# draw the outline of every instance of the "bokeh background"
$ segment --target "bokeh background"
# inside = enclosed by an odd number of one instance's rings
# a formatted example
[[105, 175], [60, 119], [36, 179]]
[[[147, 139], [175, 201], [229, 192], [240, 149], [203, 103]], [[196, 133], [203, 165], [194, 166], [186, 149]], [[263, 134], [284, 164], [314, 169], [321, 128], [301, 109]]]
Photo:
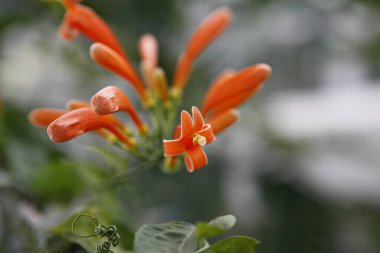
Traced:
[[45, 230], [60, 223], [77, 209], [90, 203], [101, 209], [111, 220], [134, 232], [141, 224], [179, 220], [191, 222], [211, 219], [222, 214], [234, 214], [239, 221], [231, 234], [246, 234], [261, 240], [258, 253], [305, 253], [314, 252], [371, 253], [380, 252], [380, 24], [380, 0], [90, 0], [84, 2], [110, 23], [136, 67], [139, 60], [136, 44], [140, 35], [150, 32], [160, 40], [160, 64], [171, 78], [178, 57], [195, 26], [214, 8], [226, 5], [234, 10], [234, 21], [227, 31], [197, 59], [186, 93], [184, 109], [200, 104], [209, 84], [218, 73], [228, 67], [239, 69], [264, 61], [273, 67], [273, 74], [263, 90], [241, 108], [241, 120], [208, 147], [209, 165], [197, 173], [189, 174], [184, 170], [174, 175], [165, 175], [157, 169], [120, 185], [100, 190], [93, 183], [103, 184], [93, 173], [108, 175], [107, 166], [115, 166], [115, 158], [122, 168], [128, 159], [122, 154], [105, 156], [91, 146], [105, 146], [96, 136], [85, 136], [66, 144], [51, 144], [44, 129], [29, 126], [26, 114], [35, 107], [62, 107], [70, 99], [88, 99], [102, 87], [111, 84], [121, 87], [134, 98], [133, 91], [120, 79], [98, 67], [90, 59], [88, 53], [90, 42], [81, 36], [71, 44], [60, 40], [56, 32], [64, 11], [55, 1], [19, 0], [0, 0], [0, 252], [83, 252], [79, 249]]

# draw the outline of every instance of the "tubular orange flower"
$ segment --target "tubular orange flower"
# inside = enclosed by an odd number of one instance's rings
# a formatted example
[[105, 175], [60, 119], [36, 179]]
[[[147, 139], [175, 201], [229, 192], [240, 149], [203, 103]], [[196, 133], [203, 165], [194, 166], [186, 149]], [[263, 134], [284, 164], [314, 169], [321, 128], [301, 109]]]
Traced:
[[101, 43], [94, 43], [90, 49], [90, 55], [93, 60], [101, 66], [118, 75], [133, 85], [140, 96], [145, 102], [148, 98], [145, 89], [144, 85], [138, 76], [129, 62], [124, 59], [116, 52], [107, 46]]
[[244, 69], [236, 73], [229, 77], [223, 78], [223, 80], [214, 83], [214, 85], [210, 87], [204, 99], [202, 110], [202, 114], [213, 113], [217, 113], [232, 108], [236, 107], [247, 100], [251, 96], [257, 92], [262, 85], [264, 81], [268, 79], [271, 73], [271, 67], [266, 64], [258, 64]]
[[183, 88], [188, 80], [192, 64], [195, 59], [207, 46], [209, 44], [221, 34], [229, 24], [232, 18], [232, 14], [229, 8], [223, 7], [218, 9], [209, 15], [200, 25], [195, 31], [190, 39], [186, 49], [182, 55], [179, 59], [176, 70], [174, 78], [174, 86], [178, 89]]
[[109, 86], [104, 88], [98, 92], [92, 97], [91, 102], [92, 107], [97, 114], [101, 115], [105, 115], [113, 113], [119, 111], [123, 111], [130, 115], [131, 118], [138, 128], [140, 133], [146, 134], [148, 130], [148, 126], [141, 120], [135, 109], [129, 99], [122, 90], [117, 87], [113, 86]]
[[28, 115], [28, 118], [30, 122], [34, 125], [39, 126], [46, 127], [52, 122], [64, 114], [65, 114], [65, 111], [63, 110], [48, 108], [38, 108], [40, 109], [35, 109], [31, 111]]
[[63, 142], [68, 141], [81, 135], [89, 131], [93, 131], [98, 130], [104, 128], [113, 133], [117, 137], [119, 141], [126, 145], [129, 148], [134, 148], [136, 144], [133, 140], [123, 135], [123, 133], [113, 124], [114, 122], [112, 118], [107, 115], [105, 116], [100, 116], [95, 113], [91, 108], [80, 108], [75, 110], [74, 110], [67, 113], [58, 118], [49, 125], [47, 131], [50, 138], [53, 142]]
[[66, 14], [61, 24], [59, 31], [61, 37], [66, 40], [72, 40], [81, 33], [88, 38], [94, 42], [100, 42], [106, 45], [111, 48], [127, 60], [127, 57], [124, 52], [118, 40], [110, 28], [103, 19], [98, 16], [91, 8], [79, 4], [77, 0], [61, 0], [62, 4], [64, 5], [67, 10]]
[[202, 147], [211, 142], [215, 140], [214, 134], [210, 124], [204, 124], [203, 116], [200, 112], [197, 107], [193, 106], [192, 108], [193, 120], [187, 111], [182, 111], [181, 116], [181, 125], [180, 127], [181, 133], [180, 137], [173, 140], [164, 140], [164, 156], [176, 156], [186, 152], [185, 160], [185, 164], [188, 171], [192, 172], [207, 164], [207, 157], [202, 148]]
[[230, 110], [227, 110], [211, 116], [207, 121], [212, 127], [214, 134], [216, 135], [233, 124], [239, 119], [240, 115], [240, 114], [237, 110], [233, 109], [228, 109]]

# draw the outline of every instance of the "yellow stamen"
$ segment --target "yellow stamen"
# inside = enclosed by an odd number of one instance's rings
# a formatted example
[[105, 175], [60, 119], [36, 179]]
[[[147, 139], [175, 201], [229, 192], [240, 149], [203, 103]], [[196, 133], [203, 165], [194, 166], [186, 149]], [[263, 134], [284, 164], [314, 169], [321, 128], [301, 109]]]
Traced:
[[193, 144], [196, 145], [205, 146], [207, 143], [206, 138], [204, 136], [197, 134], [195, 134], [193, 138]]

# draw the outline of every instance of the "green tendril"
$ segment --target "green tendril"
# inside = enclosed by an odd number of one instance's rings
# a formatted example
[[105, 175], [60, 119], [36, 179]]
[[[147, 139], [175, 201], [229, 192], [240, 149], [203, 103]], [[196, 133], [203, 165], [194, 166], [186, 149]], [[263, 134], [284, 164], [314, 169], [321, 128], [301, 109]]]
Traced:
[[[72, 226], [72, 232], [77, 236], [81, 238], [86, 238], [94, 236], [96, 236], [100, 238], [105, 237], [108, 239], [104, 242], [96, 247], [96, 253], [112, 253], [114, 252], [110, 250], [111, 246], [116, 247], [119, 243], [120, 239], [120, 235], [117, 232], [117, 228], [115, 225], [111, 225], [107, 227], [99, 223], [97, 219], [87, 214], [81, 214], [73, 221]], [[85, 235], [81, 235], [75, 232], [75, 227], [79, 219], [83, 218], [81, 217], [86, 217], [90, 219], [95, 225], [94, 232], [93, 234]]]

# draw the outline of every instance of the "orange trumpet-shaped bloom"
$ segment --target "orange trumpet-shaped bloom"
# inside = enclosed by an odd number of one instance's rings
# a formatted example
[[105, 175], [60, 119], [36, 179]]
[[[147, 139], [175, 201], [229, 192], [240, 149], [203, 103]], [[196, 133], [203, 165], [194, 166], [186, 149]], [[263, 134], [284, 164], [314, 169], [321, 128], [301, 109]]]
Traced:
[[130, 63], [124, 59], [116, 52], [107, 46], [101, 43], [94, 43], [90, 49], [90, 55], [93, 60], [100, 65], [105, 68], [118, 75], [133, 85], [143, 100], [147, 99], [147, 95], [143, 84]]
[[66, 7], [67, 11], [63, 20], [60, 27], [59, 32], [61, 37], [66, 40], [72, 40], [81, 33], [88, 38], [94, 42], [100, 42], [106, 45], [111, 48], [119, 54], [126, 59], [127, 58], [118, 40], [114, 34], [111, 29], [104, 20], [97, 15], [91, 8], [79, 4], [77, 0], [61, 0], [62, 4]]
[[140, 38], [139, 43], [139, 51], [142, 62], [143, 61], [147, 62], [153, 68], [157, 67], [158, 57], [158, 44], [157, 40], [153, 35], [149, 34], [145, 34]]
[[[69, 100], [66, 104], [66, 109], [69, 111], [75, 110], [81, 108], [91, 108], [91, 104], [85, 101], [81, 100]], [[125, 133], [129, 133], [130, 131], [128, 127], [117, 119], [115, 116], [111, 115], [109, 115], [109, 119], [108, 119], [112, 124], [116, 126], [120, 129], [124, 131]]]
[[114, 122], [112, 118], [107, 115], [105, 116], [100, 116], [95, 113], [91, 108], [81, 108], [69, 112], [65, 114], [58, 118], [49, 125], [47, 131], [50, 138], [53, 142], [63, 142], [68, 141], [81, 135], [89, 131], [94, 131], [99, 130], [104, 128], [113, 133], [117, 137], [119, 141], [126, 145], [129, 148], [135, 148], [135, 142], [123, 135], [123, 133], [113, 124]]
[[95, 112], [100, 115], [105, 115], [113, 113], [119, 111], [123, 111], [130, 115], [131, 119], [136, 125], [140, 133], [145, 134], [148, 130], [148, 126], [142, 121], [129, 99], [123, 91], [117, 87], [113, 86], [109, 86], [104, 88], [99, 91], [92, 97], [91, 102], [92, 107]]
[[202, 110], [203, 115], [211, 112], [216, 113], [232, 108], [236, 107], [247, 100], [251, 96], [259, 90], [262, 85], [269, 77], [271, 73], [271, 67], [266, 64], [258, 64], [244, 69], [236, 73], [229, 77], [227, 77], [211, 86], [204, 99]]
[[186, 49], [182, 55], [179, 59], [176, 70], [174, 78], [174, 87], [179, 88], [183, 88], [187, 81], [191, 70], [192, 63], [199, 54], [215, 39], [222, 33], [229, 24], [232, 18], [232, 14], [229, 8], [223, 7], [218, 9], [209, 15], [200, 25], [195, 31], [190, 39]]
[[239, 120], [240, 114], [237, 110], [233, 109], [229, 109], [229, 110], [224, 111], [214, 115], [207, 119], [207, 121], [212, 127], [214, 134], [216, 135], [233, 124], [237, 121]]
[[173, 140], [164, 140], [164, 156], [176, 156], [186, 152], [185, 160], [185, 164], [188, 171], [192, 172], [207, 164], [207, 156], [201, 147], [215, 140], [215, 137], [212, 128], [210, 124], [204, 124], [203, 117], [198, 108], [193, 106], [192, 111], [193, 119], [187, 111], [182, 111], [181, 116], [180, 137]]
[[48, 108], [38, 108], [40, 109], [36, 109], [32, 110], [28, 115], [28, 118], [30, 122], [34, 125], [39, 126], [46, 127], [52, 122], [67, 112], [63, 110]]

